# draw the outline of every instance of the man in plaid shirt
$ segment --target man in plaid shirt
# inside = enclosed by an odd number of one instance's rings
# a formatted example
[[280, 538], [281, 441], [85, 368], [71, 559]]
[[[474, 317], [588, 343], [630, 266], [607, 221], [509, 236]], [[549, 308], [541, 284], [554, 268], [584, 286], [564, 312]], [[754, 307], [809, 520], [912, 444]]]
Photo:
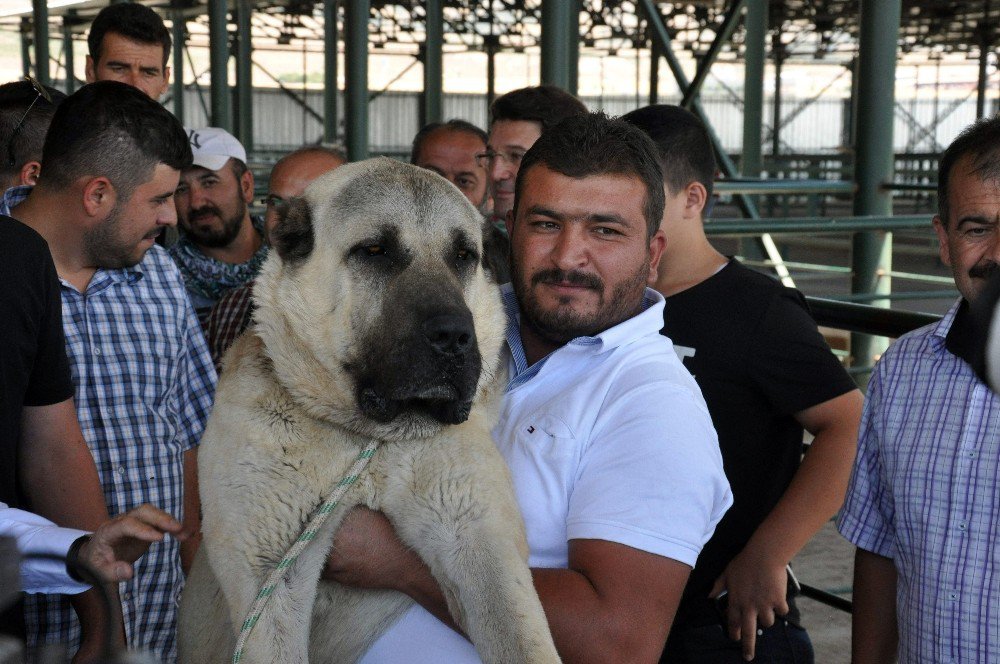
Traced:
[[[197, 546], [198, 512], [195, 451], [211, 407], [216, 375], [177, 267], [154, 241], [164, 227], [177, 223], [173, 197], [181, 170], [191, 163], [191, 152], [183, 127], [168, 111], [135, 89], [114, 81], [86, 85], [63, 102], [53, 119], [43, 150], [44, 176], [12, 215], [36, 230], [49, 244], [60, 280], [65, 335], [76, 392], [77, 412], [86, 441], [95, 459], [110, 515], [122, 514], [145, 502], [157, 505], [181, 520], [190, 536], [182, 547], [172, 538], [156, 544], [136, 566], [134, 578], [119, 585], [126, 638], [131, 648], [149, 651], [164, 662], [175, 660], [176, 606], [183, 584], [182, 557], [187, 563]], [[76, 641], [80, 630], [65, 597], [32, 597], [25, 614], [30, 644]], [[84, 642], [76, 660], [87, 661], [100, 645]]]

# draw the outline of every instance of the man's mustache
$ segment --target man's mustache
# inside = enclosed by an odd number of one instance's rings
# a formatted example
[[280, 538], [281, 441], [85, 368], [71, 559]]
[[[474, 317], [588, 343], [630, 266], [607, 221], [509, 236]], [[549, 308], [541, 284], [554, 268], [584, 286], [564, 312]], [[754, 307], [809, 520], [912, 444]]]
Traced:
[[579, 286], [599, 291], [603, 291], [603, 281], [595, 275], [577, 271], [565, 271], [557, 269], [550, 269], [537, 272], [532, 276], [531, 281], [532, 285], [536, 285], [540, 283], [571, 284], [569, 285]]
[[192, 211], [189, 217], [192, 220], [198, 220], [205, 217], [214, 215], [215, 216], [221, 216], [220, 210], [213, 206], [207, 205]]
[[970, 277], [988, 279], [1000, 272], [1000, 264], [991, 260], [987, 260], [973, 266], [968, 273]]

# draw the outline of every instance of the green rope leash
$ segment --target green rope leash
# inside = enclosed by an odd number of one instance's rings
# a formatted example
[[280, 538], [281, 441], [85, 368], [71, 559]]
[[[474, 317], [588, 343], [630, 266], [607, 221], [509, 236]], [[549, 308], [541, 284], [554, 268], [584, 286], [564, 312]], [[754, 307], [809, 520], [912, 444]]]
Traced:
[[270, 597], [285, 571], [293, 564], [304, 549], [315, 537], [339, 501], [368, 464], [378, 447], [378, 441], [372, 441], [360, 452], [348, 473], [335, 485], [331, 494], [312, 515], [309, 521], [293, 545], [278, 564], [272, 571], [259, 591], [247, 617], [242, 626], [232, 659], [233, 664], [238, 664], [243, 656], [245, 646], [250, 634], [260, 617]]

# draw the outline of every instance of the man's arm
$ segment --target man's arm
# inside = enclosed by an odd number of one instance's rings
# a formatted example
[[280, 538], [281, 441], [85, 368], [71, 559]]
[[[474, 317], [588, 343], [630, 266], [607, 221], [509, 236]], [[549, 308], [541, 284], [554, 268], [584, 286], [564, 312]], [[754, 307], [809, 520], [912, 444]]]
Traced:
[[[569, 569], [532, 569], [533, 579], [560, 656], [567, 662], [658, 661], [690, 570], [688, 566], [667, 558], [608, 541], [579, 539], [569, 541]], [[394, 589], [405, 593], [431, 613], [457, 630], [439, 586], [422, 560], [399, 540], [388, 521], [382, 514], [365, 509], [355, 509], [345, 520], [338, 531], [324, 577], [350, 586]]]
[[852, 626], [852, 664], [888, 664], [897, 661], [898, 633], [896, 607], [897, 573], [893, 560], [862, 549], [858, 547], [855, 558]]
[[855, 455], [863, 398], [857, 389], [797, 413], [795, 417], [815, 438], [789, 486], [775, 507], [754, 533], [744, 549], [731, 561], [712, 589], [712, 596], [728, 590], [728, 629], [731, 639], [742, 639], [744, 655], [750, 658], [754, 655], [757, 625], [771, 626], [777, 615], [787, 614], [786, 589], [787, 581], [786, 566], [815, 533], [834, 515], [843, 502]]
[[[43, 406], [26, 406], [22, 408], [21, 441], [18, 462], [22, 485], [32, 510], [59, 525], [93, 531], [109, 518], [95, 463], [81, 431], [72, 397], [59, 403]], [[95, 590], [72, 596], [71, 601], [80, 619], [83, 634], [82, 653], [96, 652], [105, 619], [104, 609]], [[117, 597], [117, 591], [111, 587], [112, 596]]]
[[182, 568], [185, 574], [189, 573], [202, 537], [201, 532], [200, 496], [199, 494], [197, 464], [197, 446], [184, 451], [184, 498], [183, 531], [186, 537], [181, 544], [180, 553]]

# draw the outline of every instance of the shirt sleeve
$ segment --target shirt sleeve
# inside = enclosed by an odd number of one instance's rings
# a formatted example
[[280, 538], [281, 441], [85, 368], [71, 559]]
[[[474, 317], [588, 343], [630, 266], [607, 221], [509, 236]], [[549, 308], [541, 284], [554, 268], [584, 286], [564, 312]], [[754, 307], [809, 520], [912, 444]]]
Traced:
[[884, 477], [880, 456], [880, 429], [879, 422], [882, 405], [881, 373], [877, 366], [868, 387], [859, 436], [858, 450], [844, 505], [838, 519], [837, 526], [840, 533], [857, 547], [888, 558], [895, 558], [894, 513], [894, 504], [891, 490]]
[[217, 376], [202, 329], [194, 309], [190, 302], [185, 297], [186, 330], [186, 350], [182, 357], [182, 366], [179, 373], [185, 383], [181, 392], [185, 397], [179, 419], [185, 440], [183, 449], [190, 449], [198, 444], [202, 435], [213, 404]]
[[13, 537], [19, 552], [23, 555], [53, 556], [55, 558], [25, 558], [20, 565], [21, 589], [28, 593], [41, 593], [76, 594], [87, 590], [91, 586], [76, 581], [69, 577], [66, 570], [65, 557], [72, 543], [87, 532], [69, 528], [59, 527], [43, 517], [21, 510], [7, 507], [5, 503], [0, 503], [0, 537]]
[[832, 351], [813, 320], [800, 293], [789, 288], [772, 298], [758, 328], [753, 336], [754, 340], [747, 358], [754, 369], [750, 372], [761, 391], [781, 414], [791, 415], [856, 389], [856, 385]]
[[74, 389], [65, 344], [62, 320], [60, 287], [54, 265], [50, 254], [43, 246], [40, 257], [43, 263], [41, 290], [44, 301], [44, 312], [40, 322], [37, 352], [24, 396], [23, 406], [44, 406], [62, 402], [74, 395]]
[[602, 407], [600, 423], [584, 453], [569, 504], [567, 539], [587, 538], [608, 540], [673, 559], [693, 567], [701, 549], [732, 502], [732, 495], [724, 472], [716, 434], [704, 403], [693, 393], [664, 381], [659, 381], [639, 386], [617, 396]]

